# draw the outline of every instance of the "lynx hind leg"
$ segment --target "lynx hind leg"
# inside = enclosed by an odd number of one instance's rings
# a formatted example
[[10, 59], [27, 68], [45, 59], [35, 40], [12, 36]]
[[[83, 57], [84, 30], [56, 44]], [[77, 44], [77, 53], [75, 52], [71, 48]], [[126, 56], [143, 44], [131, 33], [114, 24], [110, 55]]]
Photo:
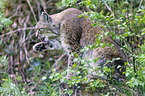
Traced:
[[[115, 79], [123, 79], [125, 78], [123, 74], [121, 73], [125, 72], [125, 68], [124, 65], [125, 61], [123, 59], [120, 55], [120, 52], [117, 50], [113, 49], [109, 47], [101, 48], [99, 47], [94, 50], [93, 51], [93, 56], [94, 56], [93, 58], [95, 59], [99, 57], [98, 61], [96, 61], [98, 62], [91, 65], [92, 66], [94, 67], [92, 68], [96, 68], [97, 66], [101, 66], [102, 69], [104, 65], [105, 65], [110, 68], [112, 68], [110, 67], [114, 68], [113, 70], [112, 77]], [[108, 63], [105, 61], [109, 60], [112, 61]], [[114, 61], [113, 59], [114, 57]], [[116, 57], [116, 61], [115, 59]]]

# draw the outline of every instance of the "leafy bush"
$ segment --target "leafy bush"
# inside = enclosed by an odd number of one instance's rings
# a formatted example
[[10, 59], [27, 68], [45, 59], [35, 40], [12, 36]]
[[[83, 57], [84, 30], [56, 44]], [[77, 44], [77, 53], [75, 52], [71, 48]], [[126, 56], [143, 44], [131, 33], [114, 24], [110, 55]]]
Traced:
[[[0, 30], [1, 32], [3, 27], [4, 29], [4, 26], [8, 26], [13, 23], [12, 22], [12, 21], [7, 18], [5, 18], [3, 13], [4, 12], [0, 11]], [[6, 3], [6, 0], [2, 0], [1, 2], [0, 0], [0, 10], [4, 9], [5, 5], [4, 7], [4, 3]]]
[[[55, 96], [59, 94], [58, 88], [59, 84], [58, 82], [54, 82], [49, 79], [48, 77], [51, 72], [52, 68], [52, 63], [54, 63], [54, 60], [58, 58], [61, 53], [62, 52], [47, 52], [37, 53], [33, 51], [32, 47], [35, 43], [39, 41], [40, 40], [36, 38], [35, 33], [35, 29], [34, 27], [37, 22], [35, 21], [37, 21], [36, 16], [38, 19], [40, 13], [40, 9], [38, 9], [38, 6], [44, 1], [33, 2], [30, 0], [25, 1], [21, 0], [0, 0], [0, 56], [3, 56], [0, 62], [1, 64], [0, 67], [0, 83], [1, 81], [0, 90], [0, 95], [6, 96], [10, 95], [11, 96], [15, 96], [42, 95]], [[54, 56], [56, 58], [49, 61], [48, 58]], [[51, 3], [49, 1], [50, 6], [56, 6]], [[57, 0], [52, 0], [53, 3], [59, 1]], [[53, 10], [57, 8], [52, 7]], [[31, 10], [31, 8], [35, 9], [37, 10]], [[8, 63], [1, 63], [6, 61]], [[32, 11], [34, 11], [34, 14], [32, 14]], [[4, 64], [8, 64], [5, 67]], [[30, 5], [27, 4], [30, 3]]]
[[[44, 2], [45, 0], [41, 0], [37, 2], [32, 2], [32, 0], [25, 1], [13, 0], [0, 0], [0, 36], [4, 34], [5, 37], [0, 38], [0, 43], [3, 46], [0, 46], [1, 52], [0, 63], [0, 83], [1, 81], [0, 90], [0, 94], [4, 96], [10, 95], [13, 96], [37, 95], [58, 96], [60, 83], [68, 83], [69, 87], [73, 87], [73, 85], [76, 89], [83, 88], [86, 90], [83, 92], [88, 92], [92, 93], [97, 91], [97, 93], [101, 96], [120, 95], [118, 96], [128, 95], [135, 96], [140, 95], [145, 96], [145, 83], [144, 85], [145, 77], [145, 48], [144, 39], [145, 31], [144, 27], [145, 23], [145, 12], [144, 8], [145, 2], [141, 2], [144, 0], [63, 0], [57, 4], [59, 8], [67, 6], [68, 7], [76, 7], [87, 11], [81, 15], [89, 16], [94, 23], [92, 26], [100, 25], [100, 27], [104, 28], [109, 30], [103, 35], [108, 35], [114, 40], [120, 41], [120, 43], [116, 42], [124, 53], [127, 60], [126, 64], [126, 72], [124, 72], [126, 79], [124, 82], [117, 82], [111, 77], [111, 73], [113, 72], [113, 68], [104, 67], [102, 70], [97, 73], [99, 78], [95, 79], [89, 77], [88, 68], [87, 62], [97, 62], [97, 60], [91, 60], [76, 58], [75, 61], [76, 63], [71, 68], [67, 70], [66, 65], [62, 65], [62, 61], [59, 62], [56, 67], [60, 66], [57, 71], [53, 65], [54, 61], [61, 55], [54, 55], [54, 53], [49, 52], [49, 53], [45, 52], [40, 54], [35, 53], [30, 50], [34, 42], [37, 42], [36, 38], [34, 38], [34, 30], [24, 30], [24, 29], [33, 25], [37, 22], [33, 20], [35, 16], [34, 15], [38, 18], [37, 13], [40, 14], [40, 10], [39, 7], [40, 5], [48, 10], [48, 7], [44, 4], [50, 4], [49, 8], [54, 10], [53, 1], [59, 1], [57, 0], [47, 0], [47, 3]], [[97, 39], [95, 44], [82, 49], [82, 52], [89, 49], [93, 49], [99, 47], [109, 46], [114, 47], [114, 45], [106, 44], [106, 42], [100, 43], [100, 40], [105, 36], [99, 35], [99, 38], [95, 38]], [[71, 80], [68, 81], [66, 77], [67, 71], [69, 71], [74, 74], [76, 74], [75, 76], [71, 76]], [[74, 90], [70, 89], [71, 90], [64, 89], [63, 92], [68, 94], [72, 94]], [[13, 32], [18, 32], [11, 35], [5, 35], [9, 30], [14, 30]], [[11, 16], [11, 20], [5, 17], [5, 13], [11, 13], [7, 17]], [[110, 76], [107, 80], [103, 80], [102, 77], [107, 77], [109, 74]], [[55, 59], [47, 61], [48, 56], [50, 60], [52, 58], [53, 55]], [[111, 62], [118, 58], [114, 58], [114, 59], [106, 62]], [[81, 66], [77, 64], [77, 61], [81, 62]], [[28, 1], [30, 1], [31, 6], [28, 6]], [[8, 26], [13, 24], [14, 28]], [[100, 67], [99, 67], [94, 70], [100, 70]], [[14, 62], [13, 66], [9, 63]], [[36, 14], [32, 14], [34, 10]], [[9, 70], [15, 72], [8, 72]], [[25, 10], [22, 10], [24, 6]], [[17, 28], [21, 28], [16, 31]], [[42, 57], [41, 59], [41, 54], [43, 54]], [[2, 56], [1, 54], [6, 54]], [[51, 11], [49, 11], [52, 15]], [[16, 1], [14, 2], [10, 1]]]
[[[144, 75], [145, 66], [144, 47], [145, 49], [144, 39], [145, 33], [144, 29], [145, 23], [145, 11], [143, 6], [144, 2], [137, 0], [126, 0], [122, 1], [116, 0], [84, 0], [79, 2], [79, 4], [77, 0], [62, 0], [58, 5], [59, 7], [70, 6], [75, 5], [75, 4], [85, 6], [88, 9], [92, 11], [88, 12], [84, 12], [81, 16], [89, 16], [94, 23], [94, 24], [91, 25], [94, 26], [98, 25], [103, 28], [108, 30], [105, 34], [105, 35], [109, 35], [115, 43], [119, 46], [120, 46], [120, 50], [122, 50], [123, 51], [127, 61], [125, 64], [126, 66], [126, 72], [123, 73], [126, 75], [126, 80], [124, 83], [127, 87], [119, 85], [122, 89], [123, 94], [130, 94], [139, 95], [139, 94], [143, 95], [145, 90], [144, 88], [145, 86], [144, 80], [145, 74]], [[87, 73], [83, 74], [80, 74], [79, 77], [73, 77], [71, 82], [68, 83], [76, 84], [79, 82], [84, 82], [82, 81], [86, 79], [83, 77], [86, 77]], [[92, 49], [98, 47], [108, 46], [112, 46], [113, 48], [113, 45], [106, 44], [105, 42], [101, 44], [99, 43], [100, 39], [101, 38], [97, 38], [96, 42], [97, 46], [95, 45], [86, 47], [84, 50], [90, 48]], [[80, 71], [78, 70], [74, 73], [83, 73], [87, 67], [84, 66], [86, 65], [77, 66], [76, 63], [70, 71], [73, 72], [74, 68], [74, 66], [80, 67]], [[103, 72], [109, 74], [108, 72], [110, 72], [108, 68], [103, 67], [107, 69], [102, 69], [106, 72]], [[96, 86], [94, 85], [97, 83], [89, 84], [91, 86], [95, 86], [92, 88], [98, 87]], [[123, 90], [125, 89], [124, 88], [128, 90], [129, 90], [128, 92]], [[63, 79], [62, 76], [58, 75], [60, 78]], [[131, 91], [130, 90], [135, 90], [130, 93], [127, 93]], [[67, 81], [66, 80], [66, 78], [64, 78], [65, 80], [61, 80], [63, 81]], [[79, 60], [84, 62], [86, 62], [83, 60]], [[121, 42], [119, 44], [118, 40], [119, 41]], [[98, 37], [102, 37], [104, 36], [100, 36]], [[110, 86], [113, 84], [109, 83], [111, 84]]]
[[[0, 91], [1, 96], [21, 96], [24, 95], [22, 96], [26, 95], [25, 90], [26, 89], [20, 90], [17, 86], [17, 85], [13, 83], [13, 81], [10, 77], [8, 73], [7, 74], [6, 70], [8, 67], [7, 57], [5, 56], [1, 56], [0, 59], [0, 65], [2, 68], [0, 70], [1, 77], [2, 75], [3, 77], [2, 81], [3, 79], [3, 83], [1, 84]], [[17, 80], [21, 80], [21, 77], [18, 77]]]

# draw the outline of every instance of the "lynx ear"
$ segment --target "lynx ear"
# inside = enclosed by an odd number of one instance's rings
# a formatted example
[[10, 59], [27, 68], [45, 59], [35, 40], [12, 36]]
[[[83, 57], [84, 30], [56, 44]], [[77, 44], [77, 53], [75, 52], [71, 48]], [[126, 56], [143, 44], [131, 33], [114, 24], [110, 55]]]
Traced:
[[52, 19], [48, 13], [44, 10], [44, 12], [42, 12], [43, 20], [45, 21], [52, 22]]
[[44, 12], [44, 8], [40, 5], [40, 11], [41, 13]]

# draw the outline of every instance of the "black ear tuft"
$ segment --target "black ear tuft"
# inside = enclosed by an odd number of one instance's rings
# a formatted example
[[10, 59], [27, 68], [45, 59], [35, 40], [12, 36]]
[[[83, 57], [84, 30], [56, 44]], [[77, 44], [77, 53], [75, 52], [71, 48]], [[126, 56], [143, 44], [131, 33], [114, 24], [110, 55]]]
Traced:
[[40, 11], [41, 13], [44, 12], [44, 8], [40, 5]]

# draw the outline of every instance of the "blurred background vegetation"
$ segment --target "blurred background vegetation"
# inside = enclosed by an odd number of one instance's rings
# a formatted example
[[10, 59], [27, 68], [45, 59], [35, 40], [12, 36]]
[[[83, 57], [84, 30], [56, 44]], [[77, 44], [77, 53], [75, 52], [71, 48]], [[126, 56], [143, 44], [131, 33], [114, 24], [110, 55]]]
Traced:
[[[121, 41], [121, 48], [125, 53], [127, 60], [126, 64], [127, 66], [126, 72], [124, 73], [126, 77], [126, 81], [119, 83], [115, 84], [111, 78], [110, 81], [102, 81], [98, 79], [98, 81], [93, 80], [89, 82], [88, 81], [89, 85], [85, 86], [87, 91], [91, 93], [97, 88], [100, 96], [115, 96], [118, 94], [120, 94], [116, 96], [144, 96], [145, 94], [145, 47], [144, 40], [145, 28], [144, 30], [145, 22], [145, 2], [142, 0], [0, 0], [0, 96], [29, 96], [27, 95], [36, 96], [59, 96], [59, 86], [60, 82], [64, 82], [66, 79], [63, 78], [66, 68], [67, 60], [67, 56], [62, 52], [57, 50], [53, 51], [42, 52], [38, 53], [33, 51], [32, 46], [40, 40], [35, 36], [35, 31], [36, 31], [34, 27], [39, 19], [41, 12], [41, 8], [45, 9], [49, 14], [57, 13], [61, 11], [70, 7], [74, 7], [86, 12], [86, 14], [92, 18], [92, 20], [97, 20], [104, 23], [104, 25], [109, 27], [111, 31], [105, 34], [111, 35], [113, 39], [117, 39]], [[77, 84], [87, 78], [82, 77], [78, 70], [79, 76], [70, 81], [70, 85]], [[105, 93], [99, 88], [103, 88], [107, 86], [109, 88]], [[69, 89], [66, 93], [70, 94], [73, 92]], [[82, 65], [80, 68], [81, 70], [85, 69]], [[108, 69], [103, 69], [107, 72], [108, 72]], [[121, 33], [123, 29], [124, 33]], [[121, 32], [117, 34], [116, 32]], [[98, 22], [95, 23], [98, 24]]]
[[[12, 96], [33, 95], [35, 94], [40, 95], [40, 94], [50, 96], [54, 91], [55, 93], [55, 89], [58, 90], [58, 86], [57, 84], [51, 85], [51, 81], [47, 78], [49, 75], [51, 71], [49, 71], [53, 63], [60, 57], [62, 52], [55, 51], [49, 52], [42, 52], [40, 53], [34, 52], [32, 46], [39, 41], [35, 34], [35, 30], [36, 31], [34, 27], [39, 19], [40, 13], [41, 15], [41, 10], [40, 6], [44, 8], [50, 14], [52, 14], [64, 9], [58, 9], [56, 6], [56, 2], [61, 1], [59, 0], [0, 0], [0, 57], [1, 55], [0, 62], [0, 87], [1, 85], [0, 92], [1, 96], [8, 96], [8, 95]], [[67, 62], [67, 58], [65, 55], [64, 62]]]

